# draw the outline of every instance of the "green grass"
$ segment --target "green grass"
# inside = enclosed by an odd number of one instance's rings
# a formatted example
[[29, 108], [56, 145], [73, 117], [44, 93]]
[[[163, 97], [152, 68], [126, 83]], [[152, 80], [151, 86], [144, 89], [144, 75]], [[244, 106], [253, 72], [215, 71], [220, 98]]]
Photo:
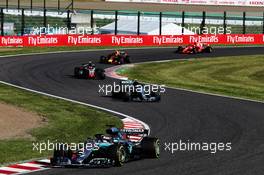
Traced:
[[232, 57], [210, 58], [204, 58], [173, 61], [161, 63], [148, 63], [136, 65], [132, 68], [121, 70], [121, 74], [125, 75], [132, 79], [137, 79], [142, 81], [167, 85], [167, 86], [183, 88], [197, 91], [214, 93], [257, 100], [264, 101], [264, 55], [258, 55], [254, 56], [240, 56]]
[[52, 52], [63, 51], [74, 51], [74, 50], [78, 51], [82, 50], [97, 49], [112, 48], [116, 48], [114, 47], [105, 47], [81, 46], [76, 46], [68, 47], [65, 46], [61, 47], [0, 47], [0, 56], [10, 55], [23, 54], [40, 53]]
[[52, 52], [65, 51], [78, 51], [96, 49], [112, 49], [110, 50], [118, 49], [135, 48], [135, 46], [130, 47], [126, 47], [114, 46], [113, 47], [109, 46], [104, 47], [100, 46], [70, 46], [72, 47], [65, 46], [62, 46], [58, 47], [0, 47], [0, 56], [14, 55], [21, 54], [25, 54], [44, 53]]
[[[137, 48], [139, 47], [133, 46], [128, 47], [112, 46], [114, 47], [109, 46], [103, 47], [99, 46], [73, 46], [69, 47], [67, 46], [64, 46], [60, 47], [0, 47], [0, 56], [14, 55], [21, 54], [25, 54], [44, 53], [62, 51], [83, 51], [93, 49], [112, 49], [110, 50], [119, 49], [133, 48]], [[220, 44], [214, 46], [227, 47], [233, 46], [231, 47], [238, 47], [242, 46], [246, 47], [250, 45], [238, 45], [240, 44], [225, 45]], [[154, 47], [158, 47], [156, 46], [146, 46], [147, 47], [145, 48]], [[163, 46], [166, 47], [178, 47], [176, 46]], [[262, 45], [253, 45], [256, 46], [264, 46]], [[144, 48], [145, 46], [140, 47], [140, 48]]]
[[78, 143], [85, 140], [88, 136], [92, 136], [96, 133], [104, 133], [107, 125], [112, 124], [118, 127], [122, 125], [119, 119], [107, 113], [100, 111], [98, 111], [92, 108], [44, 96], [32, 93], [5, 85], [0, 84], [0, 101], [9, 104], [22, 108], [27, 111], [33, 112], [46, 118], [48, 122], [41, 127], [30, 130], [29, 132], [32, 136], [32, 138], [24, 139], [18, 139], [0, 140], [0, 164], [4, 164], [9, 162], [13, 162], [35, 158], [44, 157], [52, 154], [48, 150], [40, 154], [38, 151], [33, 151], [33, 147], [32, 143], [52, 141], [53, 142], [58, 141], [64, 143]]

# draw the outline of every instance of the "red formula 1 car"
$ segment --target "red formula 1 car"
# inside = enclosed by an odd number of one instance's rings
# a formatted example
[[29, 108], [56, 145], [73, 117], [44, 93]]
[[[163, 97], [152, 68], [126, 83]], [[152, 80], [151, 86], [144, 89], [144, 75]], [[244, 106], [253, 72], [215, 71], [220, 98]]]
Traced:
[[130, 63], [130, 61], [128, 53], [124, 51], [120, 51], [116, 50], [116, 51], [106, 56], [101, 56], [100, 59], [100, 63], [111, 64], [126, 64]]
[[105, 72], [104, 70], [100, 68], [96, 68], [95, 65], [90, 62], [87, 64], [83, 64], [80, 66], [74, 68], [74, 77], [78, 78], [91, 79], [105, 79]]
[[189, 54], [202, 53], [211, 53], [213, 49], [212, 48], [209, 44], [198, 43], [194, 43], [194, 44], [189, 45], [185, 47], [181, 46], [179, 46], [176, 52], [177, 53]]

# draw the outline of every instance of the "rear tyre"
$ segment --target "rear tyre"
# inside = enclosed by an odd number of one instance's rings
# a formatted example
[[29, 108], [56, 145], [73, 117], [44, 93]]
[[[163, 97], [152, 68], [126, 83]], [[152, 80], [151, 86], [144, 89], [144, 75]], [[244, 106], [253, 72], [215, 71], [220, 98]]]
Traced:
[[205, 52], [207, 53], [211, 53], [213, 51], [212, 47], [209, 46], [205, 48]]
[[73, 152], [72, 154], [72, 150], [68, 149], [70, 150], [64, 150], [63, 147], [64, 149], [63, 145], [58, 145], [57, 143], [56, 148], [57, 148], [59, 149], [54, 149], [53, 156], [50, 160], [51, 165], [54, 166], [59, 165], [66, 157], [69, 160], [71, 160]]
[[60, 155], [60, 151], [58, 150], [54, 150], [53, 155], [53, 156], [54, 157], [50, 158], [50, 162], [52, 166], [56, 166], [58, 161], [58, 159]]
[[106, 63], [107, 61], [105, 60], [107, 60], [105, 56], [101, 56], [100, 59], [100, 61], [98, 62], [102, 63]]
[[131, 64], [129, 57], [130, 56], [126, 56], [125, 59], [125, 63], [129, 64], [130, 62]]
[[141, 140], [142, 153], [144, 158], [159, 158], [160, 154], [160, 150], [159, 145], [160, 147], [160, 142], [158, 138], [144, 137], [142, 141]]
[[124, 92], [123, 95], [123, 100], [126, 102], [128, 102], [132, 100], [131, 95], [131, 93], [129, 92]]
[[161, 98], [160, 94], [153, 92], [152, 91], [150, 95], [152, 96], [150, 97], [155, 97], [156, 101], [155, 99], [156, 102], [160, 102]]
[[76, 67], [74, 69], [74, 76], [75, 78], [79, 78], [79, 69], [80, 68]]
[[176, 53], [181, 53], [183, 51], [183, 47], [181, 46], [179, 46], [176, 51]]
[[196, 54], [197, 53], [197, 49], [194, 47], [192, 51], [193, 54]]

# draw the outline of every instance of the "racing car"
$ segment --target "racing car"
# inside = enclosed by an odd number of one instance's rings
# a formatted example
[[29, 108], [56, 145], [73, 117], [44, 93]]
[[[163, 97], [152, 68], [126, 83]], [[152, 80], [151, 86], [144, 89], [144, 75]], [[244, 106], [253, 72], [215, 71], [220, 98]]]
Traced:
[[150, 86], [138, 83], [136, 80], [122, 80], [121, 82], [120, 80], [119, 86], [121, 87], [120, 90], [113, 89], [112, 93], [112, 97], [121, 99], [124, 101], [137, 101], [144, 102], [142, 101], [149, 102], [158, 102], [161, 100], [161, 96], [159, 91], [155, 91], [155, 92], [150, 89]]
[[[81, 148], [75, 149], [69, 149], [72, 147], [67, 147], [61, 144], [61, 146], [54, 150], [53, 156], [50, 161], [53, 167], [108, 167], [115, 166], [120, 167], [125, 163], [132, 160], [136, 160], [146, 158], [159, 158], [160, 154], [160, 150], [159, 148], [160, 142], [158, 138], [148, 136], [149, 131], [142, 129], [119, 129], [115, 127], [111, 127], [106, 130], [107, 135], [101, 134], [96, 134], [94, 138], [89, 138], [81, 145], [85, 145]], [[129, 136], [133, 135], [140, 135], [141, 139], [137, 141], [130, 141]]]
[[89, 64], [83, 64], [80, 66], [74, 68], [74, 77], [78, 78], [91, 79], [105, 79], [105, 71], [103, 69], [97, 68], [96, 67], [92, 62], [87, 63]]
[[176, 52], [177, 53], [189, 54], [202, 53], [211, 53], [213, 51], [212, 47], [208, 44], [199, 43], [196, 43], [189, 45], [185, 47], [183, 46], [179, 46]]
[[121, 64], [125, 64], [130, 63], [130, 61], [128, 53], [124, 51], [120, 51], [116, 50], [116, 51], [106, 56], [101, 56], [100, 59], [100, 63], [110, 64], [114, 64], [118, 65]]

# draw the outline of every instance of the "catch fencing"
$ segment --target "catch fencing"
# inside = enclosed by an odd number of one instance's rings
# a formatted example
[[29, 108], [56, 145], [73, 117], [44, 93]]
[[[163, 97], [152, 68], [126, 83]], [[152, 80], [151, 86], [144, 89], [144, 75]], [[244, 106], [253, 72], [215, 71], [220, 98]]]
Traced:
[[[155, 12], [127, 11], [114, 11], [92, 10], [69, 10], [59, 11], [55, 9], [36, 9], [24, 8], [20, 9], [10, 8], [0, 8], [0, 32], [1, 36], [12, 35], [18, 36], [40, 34], [44, 29], [47, 34], [70, 34], [71, 29], [75, 29], [76, 34], [109, 34], [118, 35], [122, 34], [135, 35], [180, 35], [186, 32], [192, 32], [191, 34], [264, 34], [264, 13], [244, 12], [239, 13], [231, 12], [216, 13], [208, 12]], [[54, 28], [65, 28], [65, 33], [56, 33]], [[85, 33], [78, 30], [78, 28], [85, 29]], [[34, 29], [39, 28], [38, 32]], [[175, 30], [180, 30], [181, 30], [175, 33]], [[169, 23], [171, 27], [167, 27]]]

